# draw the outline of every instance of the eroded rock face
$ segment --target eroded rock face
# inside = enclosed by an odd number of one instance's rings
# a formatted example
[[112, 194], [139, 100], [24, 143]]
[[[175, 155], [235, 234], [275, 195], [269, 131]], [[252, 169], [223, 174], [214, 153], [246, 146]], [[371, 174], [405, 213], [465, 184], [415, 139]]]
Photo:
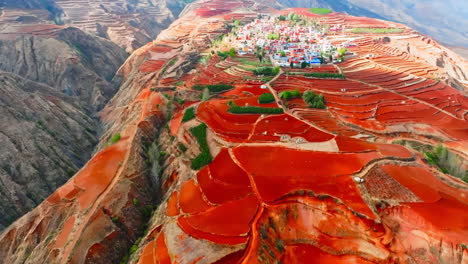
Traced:
[[114, 74], [126, 58], [127, 54], [116, 45], [106, 40], [89, 35], [76, 28], [68, 28], [57, 31], [54, 37], [31, 36], [18, 36], [11, 40], [5, 39], [0, 40], [0, 67], [2, 82], [2, 120], [0, 128], [4, 150], [0, 158], [2, 180], [0, 188], [2, 213], [0, 217], [2, 228], [7, 226], [16, 219], [36, 206], [78, 171], [89, 159], [98, 140], [100, 127], [95, 113], [100, 110], [115, 93], [119, 84], [112, 81]]
[[[259, 105], [258, 98], [263, 92], [261, 78], [244, 69], [243, 62], [230, 58], [224, 61], [216, 55], [202, 63], [196, 63], [197, 53], [208, 52], [212, 40], [222, 33], [227, 33], [226, 26], [233, 18], [248, 22], [257, 18], [257, 12], [271, 11], [257, 2], [237, 0], [207, 0], [194, 2], [172, 26], [155, 40], [133, 53], [118, 73], [123, 83], [119, 91], [101, 113], [106, 130], [100, 143], [100, 150], [80, 172], [35, 209], [11, 225], [0, 237], [0, 260], [6, 263], [118, 263], [121, 259], [133, 263], [305, 263], [312, 259], [325, 263], [466, 263], [466, 249], [462, 246], [467, 235], [467, 184], [440, 172], [423, 161], [420, 155], [402, 146], [389, 144], [402, 136], [432, 144], [441, 143], [466, 156], [466, 96], [453, 88], [435, 80], [436, 73], [443, 71], [411, 55], [380, 45], [367, 36], [360, 36], [354, 51], [360, 54], [337, 67], [330, 65], [316, 71], [344, 72], [350, 79], [316, 79], [282, 74], [272, 81], [268, 91], [275, 94], [288, 89], [310, 90], [327, 96], [327, 110], [311, 109], [299, 98], [289, 101], [287, 107], [274, 102]], [[233, 83], [234, 89], [200, 103], [200, 92], [189, 89], [195, 84], [216, 84], [228, 80]], [[273, 115], [238, 115], [228, 112], [229, 100], [240, 106], [283, 107], [284, 113]], [[387, 22], [334, 14], [321, 19], [361, 25], [366, 23], [383, 25]], [[193, 168], [191, 162], [207, 147], [214, 160], [201, 168]], [[204, 136], [208, 146], [203, 146], [192, 132], [195, 127], [206, 128]], [[157, 200], [159, 195], [161, 199], [149, 222], [145, 210]], [[182, 123], [185, 110], [194, 107], [195, 118]], [[121, 133], [121, 139], [110, 147], [105, 144], [110, 136]], [[449, 106], [438, 101], [447, 101], [449, 97], [457, 103]], [[187, 100], [183, 103], [170, 99], [175, 95]], [[371, 52], [377, 54], [372, 61], [364, 57]], [[132, 257], [124, 258], [133, 243]], [[251, 64], [257, 60], [252, 57], [245, 57]], [[229, 48], [228, 41], [219, 48]], [[343, 86], [349, 90], [342, 95]]]
[[127, 54], [114, 44], [110, 42], [87, 34], [75, 28], [67, 28], [57, 32], [55, 37], [19, 36], [12, 40], [0, 40], [0, 51], [1, 57], [0, 70], [17, 74], [27, 79], [45, 84], [55, 89], [56, 91], [75, 98], [77, 102], [91, 113], [102, 109], [107, 101], [114, 95], [118, 86], [112, 83], [112, 79], [117, 70], [126, 58]]
[[0, 140], [2, 147], [0, 158], [1, 167], [0, 172], [0, 206], [2, 213], [0, 219], [2, 228], [7, 226], [17, 218], [32, 209], [63, 184], [88, 160], [98, 139], [96, 130], [98, 122], [94, 119], [90, 118], [84, 109], [79, 106], [75, 100], [62, 94], [49, 86], [26, 79], [18, 75], [1, 71], [0, 73], [1, 105]]

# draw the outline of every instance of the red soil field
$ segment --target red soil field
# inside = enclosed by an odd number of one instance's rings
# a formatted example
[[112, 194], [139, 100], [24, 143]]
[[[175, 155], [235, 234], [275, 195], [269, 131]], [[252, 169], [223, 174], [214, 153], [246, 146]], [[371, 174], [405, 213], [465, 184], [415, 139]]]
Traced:
[[198, 214], [186, 217], [181, 217], [178, 219], [183, 219], [193, 228], [205, 233], [215, 234], [221, 236], [242, 236], [247, 234], [250, 229], [250, 224], [257, 210], [258, 204], [257, 198], [253, 195], [249, 195], [248, 197], [240, 200], [229, 202]]
[[158, 238], [148, 243], [143, 250], [143, 251], [138, 263], [141, 264], [148, 264], [152, 263], [165, 264], [172, 264], [171, 258], [169, 255], [168, 250], [166, 245], [164, 233], [162, 232], [158, 237]]
[[141, 65], [139, 69], [140, 72], [155, 72], [161, 70], [166, 61], [162, 60], [148, 60]]
[[194, 180], [190, 180], [185, 182], [180, 191], [179, 204], [183, 212], [193, 214], [203, 212], [207, 210], [212, 207], [204, 200], [201, 190], [198, 185], [195, 184]]
[[452, 197], [457, 200], [462, 201], [468, 205], [468, 191], [453, 187], [444, 183], [434, 175], [428, 168], [421, 167], [389, 165], [385, 165], [381, 168], [396, 180], [407, 188], [420, 198], [423, 202], [435, 202], [444, 197]]
[[182, 217], [178, 219], [178, 224], [181, 229], [187, 234], [188, 234], [193, 237], [199, 239], [204, 239], [222, 245], [233, 245], [242, 244], [246, 242], [248, 238], [249, 237], [243, 236], [223, 236], [215, 234], [207, 233], [201, 231], [191, 226], [187, 218]]
[[455, 243], [465, 243], [468, 236], [468, 215], [466, 212], [468, 205], [459, 202], [455, 200], [443, 198], [434, 203], [405, 203], [404, 205], [409, 207], [414, 212], [427, 221], [437, 230], [440, 230], [441, 234], [440, 235], [449, 240]]
[[167, 216], [176, 216], [179, 214], [178, 201], [178, 192], [176, 191], [174, 191], [171, 195], [167, 204], [166, 213]]
[[349, 175], [358, 171], [371, 160], [381, 157], [378, 153], [373, 152], [356, 154], [303, 151], [278, 147], [237, 147], [234, 150], [235, 157], [241, 162], [243, 168], [247, 170], [252, 176], [257, 186], [259, 192], [265, 202], [273, 202], [281, 198], [290, 193], [302, 190], [310, 190], [318, 194], [327, 194], [339, 198], [349, 206], [355, 210], [371, 218], [374, 218], [373, 214], [361, 198], [359, 191], [356, 187], [355, 183]]
[[[251, 193], [252, 190], [248, 186], [229, 184], [218, 180], [214, 177], [220, 177], [221, 175], [215, 172], [214, 175], [210, 173], [210, 167], [206, 167], [197, 174], [197, 178], [201, 188], [202, 188], [204, 194], [207, 198], [210, 203], [217, 204], [222, 204], [231, 201], [240, 199]], [[230, 176], [236, 177], [237, 175], [229, 173]], [[242, 174], [246, 176], [245, 172], [242, 172], [241, 176], [242, 178]]]
[[313, 259], [315, 264], [331, 264], [329, 263], [338, 264], [372, 264], [375, 262], [368, 261], [357, 256], [347, 255], [333, 255], [321, 250], [318, 248], [311, 245], [305, 244], [300, 244], [292, 246], [287, 246], [281, 263], [306, 263]]
[[184, 111], [181, 111], [174, 115], [174, 116], [170, 121], [169, 125], [170, 131], [173, 136], [176, 136], [179, 130], [179, 128], [182, 122], [182, 119], [184, 115]]
[[[263, 132], [267, 131], [268, 135], [281, 134], [286, 134], [292, 137], [302, 137], [306, 140], [310, 142], [318, 142], [327, 141], [335, 137], [334, 135], [325, 133], [312, 127], [309, 125], [291, 116], [286, 114], [279, 115], [269, 116], [263, 119], [257, 123], [253, 132], [253, 137], [250, 139], [257, 141], [264, 139]], [[279, 140], [279, 136], [276, 136], [277, 140]]]

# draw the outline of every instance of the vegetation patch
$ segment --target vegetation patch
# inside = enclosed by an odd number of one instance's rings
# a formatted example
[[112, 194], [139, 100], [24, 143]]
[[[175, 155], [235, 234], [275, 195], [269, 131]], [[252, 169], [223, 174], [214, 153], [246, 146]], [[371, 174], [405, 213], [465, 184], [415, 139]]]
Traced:
[[186, 152], [188, 148], [183, 144], [181, 143], [179, 143], [179, 148], [182, 152]]
[[197, 140], [198, 143], [200, 147], [201, 152], [196, 158], [192, 160], [191, 167], [194, 170], [198, 170], [202, 168], [212, 162], [212, 157], [209, 148], [207, 140], [207, 124], [203, 123], [199, 125], [199, 126], [191, 128], [190, 131], [194, 136]]
[[280, 34], [277, 32], [273, 33], [269, 33], [267, 37], [269, 40], [279, 40], [280, 38]]
[[232, 89], [234, 88], [234, 86], [229, 84], [217, 84], [213, 85], [194, 85], [192, 88], [196, 90], [202, 90], [206, 88], [212, 93], [220, 92]]
[[297, 89], [293, 90], [287, 90], [279, 93], [278, 95], [281, 99], [288, 100], [300, 97], [301, 95], [300, 91]]
[[325, 100], [323, 95], [319, 95], [311, 91], [305, 91], [303, 95], [303, 99], [306, 104], [310, 107], [312, 108], [323, 109], [325, 108]]
[[330, 10], [332, 9], [324, 8], [310, 8], [310, 12], [315, 14], [322, 15], [328, 14], [334, 11]]
[[268, 107], [248, 106], [239, 106], [233, 102], [229, 100], [228, 104], [230, 107], [227, 111], [234, 114], [281, 114], [284, 112], [282, 108], [274, 107]]
[[229, 57], [235, 57], [236, 55], [236, 50], [233, 48], [229, 49], [231, 50], [225, 52], [219, 51], [218, 50], [217, 55], [223, 59], [224, 60], [228, 58]]
[[114, 134], [110, 140], [110, 143], [113, 144], [117, 143], [121, 138], [121, 137], [120, 133], [116, 133], [115, 136]]
[[288, 72], [287, 75], [302, 75], [306, 77], [310, 77], [328, 79], [345, 79], [345, 77], [343, 74], [326, 72], [316, 72], [300, 73]]
[[255, 75], [257, 75], [274, 76], [276, 76], [280, 71], [280, 67], [259, 67], [252, 71]]
[[422, 153], [429, 164], [438, 168], [442, 172], [453, 176], [459, 178], [468, 183], [468, 171], [464, 170], [463, 163], [463, 158], [442, 145], [439, 145], [435, 147], [427, 144], [422, 144], [418, 142], [414, 141], [404, 140], [398, 140], [393, 143], [405, 146], [405, 147], [413, 149]]
[[261, 104], [267, 104], [275, 101], [275, 99], [273, 95], [274, 94], [268, 93], [263, 93], [263, 94], [259, 96], [258, 101]]
[[191, 107], [185, 110], [184, 115], [182, 119], [182, 122], [186, 122], [191, 120], [195, 118], [195, 108], [193, 107]]
[[366, 33], [375, 33], [379, 34], [394, 33], [401, 33], [405, 31], [405, 29], [399, 28], [354, 28], [349, 31], [352, 33], [359, 33], [357, 34]]

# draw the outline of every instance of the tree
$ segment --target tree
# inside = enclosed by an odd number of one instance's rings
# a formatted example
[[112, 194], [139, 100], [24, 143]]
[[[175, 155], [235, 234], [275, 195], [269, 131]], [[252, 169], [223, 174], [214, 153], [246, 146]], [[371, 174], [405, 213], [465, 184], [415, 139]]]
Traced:
[[280, 54], [281, 56], [282, 57], [286, 57], [286, 53], [283, 51], [282, 50]]
[[308, 66], [308, 63], [305, 61], [304, 60], [301, 64], [301, 68], [304, 69]]
[[257, 58], [259, 59], [260, 63], [263, 61], [263, 55], [261, 54], [257, 54]]
[[294, 68], [294, 64], [291, 60], [290, 67], [293, 68]]
[[319, 95], [311, 91], [305, 91], [303, 94], [303, 99], [305, 103], [306, 103], [312, 108], [324, 109], [325, 107], [325, 100], [323, 95]]
[[236, 56], [236, 52], [234, 48], [231, 48], [229, 52], [229, 56], [231, 57], [235, 57]]

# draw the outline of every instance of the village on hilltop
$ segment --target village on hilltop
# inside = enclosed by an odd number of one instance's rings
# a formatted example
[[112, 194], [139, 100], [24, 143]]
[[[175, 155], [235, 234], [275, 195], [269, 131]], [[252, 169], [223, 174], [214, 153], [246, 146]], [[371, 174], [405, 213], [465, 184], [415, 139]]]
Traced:
[[342, 26], [337, 24], [332, 26], [319, 24], [312, 20], [300, 19], [298, 15], [292, 13], [287, 16], [262, 16], [250, 23], [246, 25], [239, 27], [236, 33], [237, 47], [237, 54], [240, 56], [262, 53], [262, 56], [271, 55], [273, 65], [284, 67], [307, 67], [310, 65], [318, 65], [322, 64], [343, 62], [347, 58], [351, 57], [355, 54], [346, 50], [349, 47], [356, 46], [351, 39], [343, 39], [331, 41], [329, 38], [329, 33], [337, 34], [335, 33], [343, 30]]

